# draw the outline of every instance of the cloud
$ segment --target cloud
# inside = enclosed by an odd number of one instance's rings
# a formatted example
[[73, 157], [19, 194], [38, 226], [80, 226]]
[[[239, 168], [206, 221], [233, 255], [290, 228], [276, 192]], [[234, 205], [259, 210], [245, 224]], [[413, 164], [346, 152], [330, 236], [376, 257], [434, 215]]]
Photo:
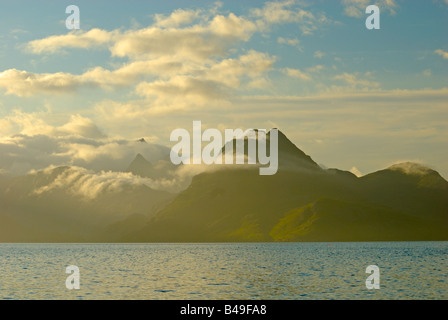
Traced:
[[77, 137], [97, 139], [105, 137], [104, 133], [95, 125], [91, 119], [83, 117], [79, 115], [71, 115], [68, 122], [61, 126], [52, 126], [45, 122], [43, 118], [46, 114], [41, 112], [33, 113], [26, 113], [15, 109], [12, 114], [6, 117], [2, 121], [4, 126], [10, 128], [9, 132], [5, 132], [4, 135], [18, 134], [31, 136], [42, 135], [46, 135], [56, 137], [72, 136]]
[[135, 30], [128, 31], [118, 37], [110, 49], [113, 56], [137, 58], [156, 58], [162, 56], [171, 56], [181, 59], [191, 60], [199, 62], [216, 57], [222, 57], [226, 55], [228, 48], [241, 41], [248, 41], [251, 36], [256, 29], [256, 27], [252, 22], [231, 13], [227, 17], [220, 15], [216, 16], [205, 26], [199, 25], [183, 28], [176, 28], [164, 29], [156, 27], [151, 27], [134, 31]]
[[440, 49], [436, 50], [435, 49], [435, 53], [439, 55], [444, 59], [448, 59], [448, 52], [444, 51]]
[[105, 136], [98, 127], [94, 124], [92, 120], [88, 118], [85, 118], [79, 115], [72, 115], [70, 121], [66, 124], [59, 127], [56, 127], [52, 133], [52, 135], [57, 136], [72, 136], [70, 135], [78, 136], [95, 139], [104, 138]]
[[340, 80], [348, 84], [350, 88], [376, 88], [380, 86], [381, 85], [377, 82], [366, 79], [369, 75], [369, 73], [363, 75], [363, 78], [361, 79], [358, 74], [342, 73], [344, 74], [336, 75], [333, 80]]
[[20, 111], [15, 111], [10, 115], [0, 120], [1, 127], [10, 129], [3, 132], [3, 136], [0, 140], [0, 168], [11, 174], [24, 174], [31, 170], [37, 170], [45, 168], [51, 165], [70, 165], [81, 166], [95, 171], [104, 170], [113, 170], [122, 171], [126, 169], [136, 155], [140, 153], [153, 163], [169, 157], [169, 148], [151, 143], [143, 143], [136, 140], [113, 139], [108, 137], [95, 125], [91, 119], [76, 115], [72, 115], [69, 121], [59, 126], [50, 125], [43, 118], [51, 116], [44, 113], [24, 113]]
[[192, 73], [193, 67], [183, 74], [179, 73], [168, 78], [147, 82], [142, 82], [137, 85], [135, 92], [144, 99], [119, 103], [111, 101], [104, 101], [97, 104], [96, 110], [107, 117], [132, 118], [183, 110], [197, 109], [202, 107], [213, 108], [219, 108], [229, 103], [232, 96], [242, 89], [251, 88], [263, 88], [269, 85], [269, 80], [265, 78], [265, 74], [273, 68], [275, 57], [252, 50], [234, 59], [224, 59], [213, 64], [199, 68]]
[[246, 78], [253, 79], [259, 78], [272, 69], [276, 58], [269, 55], [269, 54], [258, 52], [254, 50], [250, 50], [249, 52], [238, 57], [238, 59], [225, 59], [205, 71], [204, 76], [205, 79], [221, 83], [227, 86], [235, 89], [241, 86], [241, 82]]
[[263, 18], [264, 21], [271, 24], [293, 22], [297, 22], [305, 17], [314, 18], [312, 14], [307, 12], [303, 10], [299, 10], [289, 9], [295, 4], [295, 0], [288, 0], [281, 2], [266, 2], [263, 8], [255, 8], [251, 10], [251, 14], [256, 17]]
[[267, 30], [271, 25], [290, 23], [297, 23], [303, 34], [311, 34], [323, 25], [331, 23], [331, 21], [326, 17], [324, 13], [315, 14], [309, 11], [307, 11], [298, 7], [299, 2], [294, 0], [286, 0], [288, 1], [276, 2], [266, 2], [262, 8], [257, 8], [251, 9], [251, 17], [257, 18], [256, 22], [261, 30]]
[[314, 54], [314, 57], [320, 59], [324, 57], [325, 55], [324, 53], [320, 51], [316, 51]]
[[96, 28], [85, 32], [77, 31], [62, 35], [57, 35], [31, 41], [27, 46], [30, 51], [37, 54], [48, 53], [56, 53], [66, 48], [90, 49], [97, 47], [107, 47], [113, 56], [137, 59], [159, 58], [168, 56], [183, 59], [200, 61], [214, 57], [221, 57], [226, 55], [229, 47], [243, 41], [248, 41], [254, 32], [259, 31], [255, 22], [243, 16], [238, 16], [233, 13], [223, 15], [218, 13], [219, 4], [215, 3], [208, 9], [177, 9], [168, 15], [154, 14], [154, 23], [144, 28], [129, 30], [118, 29], [109, 31]]
[[237, 54], [236, 45], [249, 40], [259, 28], [255, 22], [246, 17], [229, 13], [225, 15], [218, 14], [216, 6], [208, 10], [177, 10], [168, 15], [155, 15], [153, 24], [147, 27], [134, 30], [116, 30], [110, 31], [95, 29], [85, 32], [79, 31], [32, 41], [27, 46], [33, 53], [56, 53], [66, 48], [82, 48], [107, 47], [114, 57], [129, 58], [127, 62], [111, 70], [100, 67], [94, 67], [80, 74], [63, 73], [36, 73], [13, 69], [6, 70], [0, 73], [0, 87], [6, 94], [26, 97], [41, 94], [47, 95], [73, 93], [83, 88], [113, 90], [120, 88], [134, 87], [134, 93], [145, 98], [138, 103], [130, 102], [134, 109], [139, 105], [145, 103], [152, 112], [163, 112], [181, 110], [224, 100], [243, 88], [265, 88], [270, 84], [266, 74], [271, 68], [276, 58], [263, 53], [252, 51]]
[[[5, 89], [7, 94], [13, 94], [19, 96], [30, 96], [40, 93], [52, 94], [73, 92], [83, 87], [101, 87], [108, 89], [130, 86], [137, 83], [136, 92], [145, 96], [162, 96], [168, 92], [180, 96], [185, 93], [201, 100], [211, 101], [208, 97], [213, 96], [222, 98], [228, 95], [225, 88], [231, 88], [235, 89], [239, 87], [244, 77], [255, 81], [257, 77], [262, 77], [264, 73], [272, 69], [275, 58], [263, 53], [251, 50], [235, 59], [224, 59], [214, 63], [202, 64], [191, 62], [183, 62], [166, 57], [161, 57], [153, 60], [135, 61], [124, 65], [113, 72], [100, 67], [93, 68], [80, 75], [73, 75], [65, 73], [49, 74], [36, 74], [14, 69], [10, 69], [0, 73], [0, 88]], [[142, 80], [151, 76], [161, 79], [150, 82], [142, 82]]]
[[424, 165], [420, 164], [422, 162], [420, 161], [411, 161], [413, 162], [405, 161], [400, 161], [395, 164], [389, 167], [389, 169], [397, 171], [400, 171], [407, 174], [412, 175], [422, 176], [427, 174], [431, 172], [431, 169]]
[[[146, 185], [146, 186], [156, 190], [165, 190], [171, 188], [176, 181], [173, 179], [160, 179], [156, 180], [133, 175], [132, 173], [107, 171], [96, 172], [78, 167], [69, 167], [59, 173], [55, 179], [48, 184], [35, 189], [33, 193], [37, 195], [41, 195], [47, 193], [58, 190], [64, 190], [74, 195], [79, 196], [87, 200], [92, 200], [104, 193], [119, 193], [130, 186]], [[42, 171], [42, 173], [49, 175], [55, 167], [52, 166]], [[31, 174], [36, 174], [36, 171]]]
[[349, 171], [358, 177], [364, 176], [363, 175], [354, 165]]
[[26, 97], [41, 94], [63, 94], [75, 92], [81, 88], [103, 88], [109, 90], [131, 86], [145, 78], [152, 77], [168, 77], [179, 74], [199, 72], [201, 66], [193, 63], [183, 62], [167, 57], [161, 57], [153, 60], [134, 61], [124, 64], [116, 69], [111, 71], [100, 67], [95, 67], [86, 71], [85, 73], [78, 75], [67, 73], [37, 74], [14, 69], [9, 69], [0, 73], [0, 88], [5, 90], [6, 94]]
[[247, 88], [252, 89], [266, 90], [267, 89], [271, 87], [272, 87], [272, 83], [269, 79], [263, 78], [258, 78], [251, 81], [247, 84]]
[[[330, 90], [304, 96], [247, 96], [234, 102], [241, 111], [237, 111], [239, 123], [262, 123], [268, 119], [276, 123], [289, 139], [316, 161], [326, 163], [329, 167], [348, 168], [362, 164], [362, 173], [376, 171], [396, 159], [408, 159], [419, 158], [427, 163], [438, 164], [438, 170], [444, 177], [448, 177], [447, 151], [445, 147], [448, 142], [448, 88], [439, 89], [405, 90], [385, 90], [377, 88], [360, 89], [348, 87], [344, 90]], [[323, 140], [326, 144], [319, 144], [315, 140]]]
[[161, 14], [155, 14], [155, 26], [168, 28], [173, 27], [178, 27], [182, 25], [189, 24], [200, 17], [203, 11], [199, 9], [195, 10], [191, 10], [177, 9], [168, 16]]
[[86, 32], [78, 31], [72, 32], [68, 34], [52, 36], [42, 39], [32, 41], [27, 44], [30, 51], [37, 54], [46, 53], [54, 53], [64, 48], [78, 48], [87, 49], [93, 47], [102, 46], [110, 43], [117, 34], [117, 31], [110, 32], [95, 28]]
[[[347, 137], [350, 130], [361, 133], [365, 130], [376, 137], [376, 130], [386, 133], [390, 126], [399, 123], [408, 130], [400, 129], [397, 134], [425, 135], [429, 138], [436, 132], [442, 140], [444, 123], [426, 128], [418, 125], [411, 129], [397, 117], [411, 117], [397, 101], [428, 103], [421, 96], [435, 102], [438, 108], [442, 104], [435, 96], [447, 97], [445, 93], [427, 90], [403, 91], [386, 91], [370, 73], [355, 72], [356, 63], [349, 65], [353, 70], [333, 71], [331, 65], [305, 65], [308, 60], [299, 61], [302, 67], [284, 65], [292, 58], [281, 54], [279, 58], [271, 55], [261, 46], [263, 52], [248, 49], [247, 41], [256, 40], [258, 49], [270, 35], [275, 38], [265, 42], [296, 46], [304, 44], [299, 34], [313, 33], [332, 22], [323, 14], [299, 1], [280, 1], [252, 4], [259, 6], [241, 15], [208, 8], [178, 10], [162, 15], [156, 15], [149, 25], [128, 29], [76, 31], [29, 42], [28, 49], [46, 59], [51, 54], [78, 49], [100, 49], [112, 56], [100, 66], [89, 67], [73, 74], [66, 72], [46, 73], [34, 65], [38, 71], [10, 69], [0, 72], [0, 90], [10, 95], [32, 97], [42, 94], [47, 96], [23, 100], [5, 96], [6, 109], [11, 107], [11, 101], [30, 103], [26, 108], [33, 108], [39, 99], [53, 99], [54, 94], [81, 93], [75, 97], [82, 103], [88, 103], [81, 115], [57, 124], [48, 117], [37, 114], [13, 113], [0, 119], [1, 148], [0, 161], [9, 170], [23, 171], [27, 168], [41, 168], [52, 163], [83, 166], [96, 171], [106, 166], [104, 170], [126, 167], [126, 161], [134, 155], [135, 149], [130, 140], [122, 141], [120, 137], [110, 137], [105, 134], [111, 132], [123, 134], [129, 139], [142, 132], [162, 138], [165, 143], [171, 129], [179, 124], [185, 127], [191, 125], [191, 120], [198, 117], [209, 125], [232, 127], [263, 127], [268, 121], [287, 127], [294, 120], [304, 125], [293, 129], [296, 141], [301, 143], [300, 134], [317, 136], [309, 141], [322, 140], [331, 144], [327, 137]], [[395, 107], [396, 113], [381, 113], [384, 117], [377, 116], [372, 110], [363, 106], [374, 102]], [[344, 8], [352, 7], [364, 15], [366, 1], [343, 1]], [[91, 95], [92, 90], [113, 90], [126, 88], [105, 100], [101, 94]], [[280, 94], [286, 92], [293, 93], [291, 97], [266, 97], [257, 101], [256, 94]], [[396, 11], [400, 2], [383, 0], [376, 3], [383, 4]], [[316, 47], [308, 53], [320, 59], [323, 54]], [[255, 107], [245, 110], [245, 99], [250, 99]], [[277, 85], [271, 86], [271, 74], [280, 79]], [[440, 109], [434, 116], [441, 122], [444, 114]], [[446, 52], [439, 48], [435, 53], [445, 58]], [[368, 122], [368, 116], [378, 120], [378, 125]], [[294, 31], [279, 37], [277, 32]], [[349, 168], [356, 162], [351, 161], [345, 167]], [[73, 103], [61, 109], [73, 108]], [[84, 116], [91, 115], [93, 122]], [[295, 78], [291, 85], [289, 76]]]
[[427, 69], [423, 71], [422, 74], [422, 75], [426, 77], [430, 77], [432, 75], [432, 71], [429, 69]]
[[175, 111], [179, 109], [185, 109], [188, 107], [205, 106], [214, 102], [226, 99], [225, 89], [218, 83], [212, 81], [185, 76], [179, 76], [170, 79], [169, 81], [158, 81], [147, 83], [141, 83], [137, 86], [136, 91], [137, 93], [150, 99], [153, 98], [152, 102], [153, 108], [166, 109], [170, 111]]
[[325, 69], [326, 68], [322, 65], [317, 65], [306, 69], [307, 72], [312, 73], [318, 73]]
[[344, 14], [348, 16], [357, 18], [366, 17], [365, 10], [370, 5], [376, 5], [380, 8], [381, 12], [388, 12], [392, 15], [396, 15], [396, 10], [398, 6], [395, 0], [377, 0], [373, 2], [369, 0], [342, 0], [342, 4], [344, 7]]
[[353, 17], [360, 18], [364, 16], [364, 12], [359, 8], [355, 6], [346, 6], [344, 10], [345, 15], [350, 16], [348, 17]]
[[[150, 117], [146, 104], [139, 100], [134, 113], [127, 117], [130, 109], [123, 109], [125, 102], [105, 103], [103, 113], [98, 113], [95, 121], [104, 121], [111, 124], [110, 129], [117, 133], [116, 126], [127, 125], [138, 128], [137, 132], [143, 132], [160, 137], [162, 143], [169, 145], [168, 136], [174, 128], [191, 128], [191, 121], [199, 117], [207, 127], [224, 128], [268, 128], [274, 126], [267, 123], [275, 123], [292, 141], [318, 161], [331, 163], [331, 167], [350, 168], [355, 163], [363, 163], [363, 172], [370, 172], [382, 167], [387, 159], [419, 157], [430, 163], [443, 163], [447, 155], [444, 147], [446, 143], [448, 89], [432, 90], [383, 90], [376, 88], [362, 90], [348, 86], [346, 90], [330, 90], [306, 96], [236, 96], [223, 108], [211, 106], [207, 111], [189, 112], [179, 117]], [[8, 135], [0, 140], [0, 167], [9, 173], [23, 174], [32, 169], [42, 169], [52, 165], [73, 165], [96, 171], [120, 171], [125, 170], [138, 152], [152, 162], [169, 157], [169, 148], [137, 142], [138, 136], [134, 139], [102, 138], [85, 129], [92, 127], [83, 116], [74, 116], [62, 124], [52, 125], [44, 118], [52, 119], [51, 115], [41, 113], [31, 114], [17, 112], [1, 119], [2, 129]], [[322, 146], [316, 140], [326, 141]], [[22, 132], [19, 136], [12, 133]]]
[[167, 159], [169, 156], [169, 148], [153, 144], [137, 142], [136, 140], [125, 140], [107, 139], [101, 140], [70, 137], [53, 137], [46, 135], [37, 135], [33, 136], [21, 135], [14, 135], [16, 136], [0, 139], [0, 167], [6, 172], [13, 175], [21, 175], [25, 174], [31, 170], [40, 170], [46, 168], [51, 165], [58, 166], [79, 166], [96, 172], [101, 170], [124, 171], [139, 152], [143, 154], [145, 158], [154, 163], [162, 159]]
[[305, 81], [309, 81], [313, 78], [307, 74], [303, 72], [298, 69], [288, 68], [282, 69], [283, 70], [281, 71], [290, 77], [297, 78]]
[[24, 96], [30, 96], [37, 93], [45, 93], [50, 94], [74, 92], [82, 83], [79, 78], [73, 75], [61, 72], [57, 73], [52, 73], [36, 74], [25, 71], [22, 71], [14, 69], [9, 69], [0, 73], [0, 88], [5, 89], [7, 94], [12, 94], [23, 97]]
[[225, 56], [229, 47], [241, 41], [248, 41], [257, 28], [254, 22], [231, 13], [226, 16], [222, 15], [216, 15], [210, 19], [203, 14], [201, 18], [207, 21], [189, 26], [180, 27], [181, 25], [190, 23], [201, 15], [201, 10], [193, 11], [177, 10], [168, 17], [157, 15], [155, 24], [145, 28], [124, 31], [118, 30], [108, 31], [99, 29], [95, 29], [85, 32], [75, 32], [64, 35], [60, 35], [32, 41], [28, 44], [28, 48], [34, 53], [55, 53], [65, 48], [76, 48], [87, 49], [107, 45], [112, 55], [119, 57], [127, 57], [135, 59], [150, 58], [159, 58], [163, 56], [175, 57], [190, 60], [200, 61], [218, 56]]
[[278, 37], [277, 42], [280, 44], [287, 44], [292, 46], [296, 46], [300, 43], [299, 39], [295, 38], [291, 39], [284, 38], [282, 37]]

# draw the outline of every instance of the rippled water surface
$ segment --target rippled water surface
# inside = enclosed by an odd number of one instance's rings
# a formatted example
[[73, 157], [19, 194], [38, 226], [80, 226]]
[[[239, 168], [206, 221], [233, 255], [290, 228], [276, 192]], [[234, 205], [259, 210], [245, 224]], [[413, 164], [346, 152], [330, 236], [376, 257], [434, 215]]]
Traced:
[[[385, 242], [381, 243], [323, 243], [227, 244], [0, 244], [0, 299], [277, 299], [448, 299], [448, 242]], [[68, 290], [65, 285], [66, 277], [65, 268], [70, 265], [79, 266], [81, 277], [81, 290]], [[366, 267], [370, 265], [377, 265], [380, 270], [380, 290], [368, 290], [365, 284], [367, 276]]]

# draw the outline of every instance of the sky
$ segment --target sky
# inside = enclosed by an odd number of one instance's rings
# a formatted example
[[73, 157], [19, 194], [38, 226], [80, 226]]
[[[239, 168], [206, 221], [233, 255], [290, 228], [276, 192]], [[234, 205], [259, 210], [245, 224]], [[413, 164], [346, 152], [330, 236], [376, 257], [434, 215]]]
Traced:
[[[2, 1], [0, 6], [0, 173], [22, 174], [30, 170], [65, 164], [99, 167], [109, 159], [120, 159], [133, 155], [135, 140], [140, 139], [171, 147], [170, 133], [177, 128], [192, 130], [192, 122], [201, 120], [203, 128], [280, 129], [302, 150], [322, 165], [351, 171], [361, 175], [383, 169], [395, 163], [410, 161], [424, 164], [448, 176], [448, 0], [358, 0], [212, 1]], [[376, 4], [380, 10], [380, 30], [368, 30], [365, 25], [367, 5]], [[69, 5], [78, 5], [80, 12], [80, 30], [67, 30], [65, 9]]]

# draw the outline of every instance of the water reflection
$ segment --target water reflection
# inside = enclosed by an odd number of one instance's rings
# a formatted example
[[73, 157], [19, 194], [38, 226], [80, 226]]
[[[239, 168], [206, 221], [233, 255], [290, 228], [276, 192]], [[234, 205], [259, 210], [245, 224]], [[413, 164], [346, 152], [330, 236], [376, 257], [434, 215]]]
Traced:
[[[448, 277], [446, 273], [448, 242], [398, 242], [393, 243], [320, 243], [260, 244], [0, 244], [0, 268], [1, 272], [0, 299], [448, 299]], [[68, 291], [65, 287], [65, 267], [74, 264], [81, 269], [81, 290]], [[366, 275], [365, 268], [372, 264], [379, 265], [381, 272], [381, 289], [369, 291], [365, 286]]]

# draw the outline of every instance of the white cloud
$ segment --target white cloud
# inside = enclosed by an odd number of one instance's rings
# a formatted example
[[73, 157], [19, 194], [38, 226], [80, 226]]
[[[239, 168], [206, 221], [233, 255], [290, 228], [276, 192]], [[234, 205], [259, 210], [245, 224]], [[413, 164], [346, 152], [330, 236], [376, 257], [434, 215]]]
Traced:
[[150, 115], [184, 110], [197, 109], [202, 107], [211, 108], [218, 108], [229, 103], [234, 94], [243, 88], [264, 88], [269, 85], [269, 81], [264, 75], [273, 68], [275, 57], [252, 50], [236, 59], [224, 59], [208, 66], [186, 69], [190, 72], [180, 73], [167, 78], [153, 81], [147, 81], [139, 83], [136, 88], [136, 93], [144, 99], [119, 103], [111, 101], [104, 101], [96, 105], [96, 110], [106, 117], [128, 118], [128, 119]]
[[297, 78], [305, 81], [309, 81], [312, 79], [311, 76], [306, 73], [301, 71], [298, 69], [288, 68], [281, 70], [290, 77]]
[[355, 6], [347, 6], [346, 8], [345, 6], [344, 12], [347, 16], [352, 17], [360, 18], [364, 16], [364, 12], [359, 8]]
[[[202, 61], [217, 56], [224, 56], [230, 46], [242, 41], [248, 41], [253, 33], [257, 31], [255, 23], [243, 17], [231, 13], [226, 16], [216, 15], [211, 18], [205, 15], [201, 15], [202, 10], [192, 11], [179, 10], [172, 13], [169, 17], [157, 16], [155, 24], [146, 28], [124, 31], [118, 30], [110, 31], [95, 29], [85, 32], [75, 32], [64, 35], [60, 35], [32, 41], [27, 45], [33, 53], [54, 53], [65, 48], [78, 48], [87, 49], [107, 45], [113, 56], [137, 58], [157, 58], [169, 56], [190, 60]], [[199, 17], [206, 21], [189, 26], [180, 27], [181, 25], [190, 23]]]
[[369, 73], [362, 75], [362, 78], [360, 78], [359, 74], [356, 74], [344, 73], [334, 77], [335, 80], [340, 80], [348, 84], [350, 88], [376, 88], [380, 86], [381, 85], [377, 82], [366, 79], [369, 77]]
[[280, 36], [277, 40], [278, 43], [281, 44], [287, 44], [292, 46], [296, 46], [300, 43], [299, 39], [295, 38], [289, 39], [281, 37]]
[[[428, 163], [437, 164], [438, 170], [444, 177], [448, 177], [447, 149], [448, 125], [448, 88], [439, 89], [405, 90], [384, 90], [377, 88], [350, 88], [343, 90], [330, 90], [304, 96], [249, 96], [234, 102], [242, 112], [238, 112], [238, 120], [242, 123], [261, 123], [267, 119], [277, 123], [278, 127], [300, 148], [316, 160], [335, 168], [350, 168], [355, 164], [362, 164], [362, 173], [374, 172], [395, 159], [406, 159], [419, 158]], [[317, 144], [315, 139], [324, 140], [325, 144]]]
[[2, 128], [9, 128], [3, 132], [3, 136], [0, 140], [0, 168], [12, 174], [24, 174], [30, 170], [36, 170], [45, 168], [51, 165], [73, 165], [80, 166], [94, 170], [125, 170], [137, 153], [142, 153], [151, 163], [169, 157], [169, 148], [150, 143], [141, 143], [136, 140], [113, 139], [108, 137], [95, 125], [91, 119], [76, 115], [72, 115], [69, 121], [64, 124], [57, 126], [46, 123], [45, 118], [51, 118], [51, 114], [41, 113], [26, 113], [19, 111], [15, 112], [1, 120]]
[[[68, 33], [30, 42], [28, 48], [36, 54], [55, 53], [73, 48], [98, 48], [108, 50], [123, 63], [107, 67], [109, 61], [102, 67], [93, 67], [78, 74], [62, 73], [37, 73], [12, 69], [0, 72], [0, 89], [11, 95], [24, 96], [75, 92], [81, 88], [113, 90], [124, 87], [129, 89], [119, 101], [106, 100], [93, 102], [95, 107], [87, 113], [108, 132], [123, 133], [136, 132], [166, 137], [168, 128], [197, 116], [207, 118], [211, 126], [219, 118], [217, 125], [240, 127], [249, 123], [254, 127], [272, 121], [282, 126], [292, 118], [301, 119], [312, 114], [315, 118], [300, 130], [319, 134], [314, 128], [322, 128], [326, 124], [339, 128], [339, 124], [326, 119], [326, 113], [343, 119], [339, 123], [351, 122], [351, 116], [357, 119], [351, 128], [340, 128], [362, 133], [363, 117], [357, 117], [363, 102], [377, 100], [395, 105], [394, 99], [410, 102], [422, 96], [432, 99], [437, 93], [426, 91], [380, 91], [380, 85], [369, 73], [331, 71], [331, 67], [319, 65], [312, 67], [274, 69], [303, 81], [292, 97], [262, 98], [250, 112], [241, 106], [241, 96], [248, 89], [270, 89], [269, 71], [273, 70], [276, 58], [264, 52], [246, 51], [244, 43], [259, 32], [264, 36], [278, 24], [292, 23], [297, 32], [310, 33], [331, 22], [322, 14], [304, 7], [300, 1], [263, 2], [258, 9], [253, 9], [245, 16], [204, 9], [194, 10], [177, 10], [170, 14], [154, 16], [154, 24], [130, 30], [120, 29], [110, 31], [98, 29]], [[5, 168], [41, 167], [50, 163], [67, 163], [97, 169], [104, 165], [118, 169], [135, 151], [130, 143], [107, 137], [93, 122], [83, 116], [75, 116], [66, 123], [55, 125], [36, 114], [15, 113], [0, 119], [0, 135], [9, 138], [1, 140], [1, 161], [8, 162]], [[298, 45], [302, 43], [291, 33], [273, 40], [281, 44]], [[346, 0], [342, 5], [364, 12], [366, 1]], [[440, 133], [435, 127], [415, 130], [412, 135]], [[390, 13], [398, 8], [396, 1], [380, 1]], [[327, 109], [319, 114], [314, 113], [335, 101], [340, 110]], [[387, 114], [387, 121], [380, 121], [384, 126], [395, 121], [388, 118], [395, 114]], [[378, 127], [364, 126], [373, 136]], [[358, 104], [358, 108], [347, 110], [344, 104]], [[446, 59], [447, 53], [439, 49], [434, 52]], [[320, 106], [315, 110], [307, 110], [308, 103]], [[324, 54], [317, 50], [313, 55], [320, 59]], [[159, 116], [176, 111], [176, 117]], [[18, 132], [22, 135], [11, 139], [11, 134]], [[328, 137], [313, 137], [325, 141]], [[26, 154], [23, 148], [34, 150]], [[328, 129], [329, 135], [338, 130]], [[121, 130], [122, 126], [133, 130]], [[270, 98], [277, 103], [269, 104]], [[437, 120], [444, 118], [437, 114]]]
[[325, 15], [324, 13], [314, 14], [298, 7], [299, 2], [294, 0], [287, 0], [280, 2], [266, 2], [262, 8], [255, 8], [251, 10], [251, 16], [258, 19], [256, 22], [259, 27], [264, 30], [275, 24], [297, 23], [303, 34], [310, 34], [317, 30], [320, 27], [331, 22]]
[[4, 131], [4, 136], [11, 135], [19, 133], [20, 134], [29, 136], [44, 135], [55, 137], [63, 137], [70, 136], [96, 139], [105, 137], [104, 133], [95, 125], [91, 119], [83, 117], [79, 115], [72, 115], [66, 124], [59, 126], [51, 126], [43, 119], [49, 114], [45, 112], [27, 113], [18, 110], [14, 110], [13, 113], [1, 120], [4, 126], [9, 129]]
[[[232, 13], [225, 15], [217, 14], [217, 5], [211, 10], [177, 10], [169, 15], [156, 15], [154, 24], [148, 27], [135, 30], [116, 30], [110, 31], [95, 29], [85, 32], [81, 31], [32, 41], [28, 46], [33, 53], [55, 53], [66, 48], [91, 48], [99, 46], [107, 46], [113, 56], [126, 57], [130, 60], [113, 70], [97, 67], [92, 68], [79, 75], [68, 73], [35, 73], [13, 69], [6, 70], [0, 73], [0, 89], [5, 90], [6, 94], [23, 97], [41, 94], [61, 94], [75, 92], [81, 88], [113, 90], [117, 88], [135, 86], [135, 93], [145, 98], [137, 104], [146, 103], [151, 112], [176, 110], [199, 106], [225, 99], [242, 88], [262, 88], [270, 83], [266, 73], [272, 68], [275, 58], [263, 53], [252, 51], [241, 54], [235, 58], [227, 58], [236, 52], [235, 46], [250, 39], [253, 33], [260, 29], [255, 22], [243, 16], [238, 16]], [[137, 105], [131, 100], [134, 110]]]
[[[145, 185], [156, 190], [165, 190], [173, 187], [176, 180], [164, 179], [156, 180], [133, 175], [132, 173], [107, 171], [95, 172], [78, 167], [70, 167], [60, 173], [52, 182], [37, 189], [32, 193], [39, 195], [61, 189], [69, 192], [75, 195], [80, 196], [88, 200], [93, 200], [103, 193], [120, 193], [125, 187], [132, 186]], [[42, 171], [48, 174], [55, 168], [52, 166]]]
[[9, 69], [0, 73], [0, 89], [4, 89], [7, 94], [25, 97], [40, 94], [61, 94], [74, 92], [81, 88], [96, 88], [100, 87], [109, 90], [122, 87], [128, 87], [140, 81], [146, 77], [168, 77], [179, 74], [199, 72], [202, 66], [194, 63], [184, 62], [167, 57], [161, 57], [156, 59], [130, 62], [112, 71], [99, 67], [92, 68], [80, 75], [73, 75], [69, 73], [38, 74], [14, 69]]
[[196, 10], [191, 10], [177, 9], [168, 16], [161, 14], [155, 14], [155, 26], [168, 28], [173, 27], [178, 27], [182, 25], [189, 24], [200, 17], [202, 12], [200, 9]]
[[306, 69], [307, 72], [312, 73], [318, 73], [325, 69], [326, 68], [322, 65], [317, 65]]
[[36, 40], [29, 42], [28, 47], [33, 53], [41, 54], [42, 53], [54, 53], [64, 48], [80, 48], [85, 49], [97, 46], [102, 46], [110, 43], [117, 34], [117, 31], [110, 32], [95, 28], [86, 32], [78, 31], [72, 32], [68, 34], [52, 36], [42, 39]]
[[432, 170], [427, 167], [427, 166], [420, 164], [422, 162], [418, 160], [415, 160], [411, 161], [400, 161], [389, 167], [391, 170], [400, 171], [407, 174], [421, 176], [427, 174]]
[[247, 85], [248, 88], [251, 89], [260, 89], [260, 90], [264, 89], [264, 90], [269, 88], [272, 87], [272, 84], [270, 80], [265, 78], [257, 78], [257, 79], [250, 81]]
[[59, 72], [61, 73], [54, 73], [36, 74], [25, 71], [22, 71], [14, 69], [9, 69], [0, 73], [0, 88], [5, 89], [7, 94], [13, 94], [19, 96], [28, 96], [39, 93], [45, 93], [49, 94], [73, 92], [83, 83], [78, 77], [70, 74]]
[[440, 49], [436, 50], [435, 49], [435, 53], [439, 55], [444, 59], [448, 59], [448, 52], [444, 51]]
[[[246, 76], [253, 78], [261, 76], [265, 72], [271, 69], [275, 59], [266, 54], [251, 51], [235, 59], [225, 59], [214, 63], [206, 64], [177, 60], [167, 57], [162, 57], [152, 60], [134, 61], [112, 71], [99, 67], [91, 69], [80, 75], [74, 75], [66, 73], [46, 74], [36, 74], [14, 69], [10, 69], [0, 73], [0, 88], [5, 89], [6, 93], [21, 96], [30, 96], [41, 93], [49, 94], [73, 92], [82, 87], [101, 87], [107, 89], [130, 86], [147, 77], [169, 78], [168, 82], [176, 82], [179, 77], [188, 78], [192, 81], [203, 81], [206, 86], [214, 86], [213, 81], [231, 87], [236, 88], [240, 83], [241, 77]], [[166, 80], [156, 80], [152, 86], [156, 86]], [[206, 84], [206, 80], [210, 80], [211, 84]], [[145, 82], [139, 84], [145, 85]]]
[[396, 14], [396, 10], [398, 6], [395, 0], [377, 0], [373, 2], [369, 0], [341, 0], [344, 7], [344, 12], [346, 16], [358, 18], [366, 17], [365, 10], [370, 5], [377, 5], [382, 12], [388, 12], [392, 15]]
[[147, 83], [140, 83], [137, 87], [136, 92], [139, 94], [148, 98], [152, 101], [152, 108], [159, 109], [165, 109], [168, 111], [175, 111], [181, 109], [185, 109], [189, 107], [199, 107], [203, 106], [226, 99], [225, 89], [217, 83], [211, 81], [184, 76], [178, 76], [166, 81], [158, 81]]

